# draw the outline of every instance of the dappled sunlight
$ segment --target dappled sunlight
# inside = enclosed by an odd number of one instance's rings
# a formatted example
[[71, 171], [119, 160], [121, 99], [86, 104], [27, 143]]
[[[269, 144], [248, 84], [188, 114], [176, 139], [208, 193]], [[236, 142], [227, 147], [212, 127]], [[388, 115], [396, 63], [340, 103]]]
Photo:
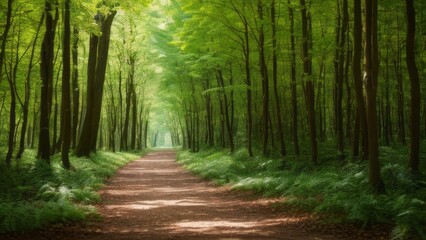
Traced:
[[180, 206], [202, 206], [207, 204], [207, 202], [202, 201], [198, 201], [191, 199], [186, 199], [182, 200], [162, 200], [144, 201], [140, 201], [129, 203], [122, 204], [118, 205], [109, 205], [105, 208], [110, 209], [117, 209], [136, 210], [147, 210], [155, 208], [164, 207], [175, 206], [173, 207]]
[[219, 231], [223, 233], [250, 233], [261, 232], [265, 234], [271, 233], [264, 228], [280, 225], [286, 223], [296, 223], [306, 221], [306, 218], [290, 218], [268, 219], [262, 219], [257, 221], [249, 220], [244, 221], [244, 220], [240, 218], [236, 218], [231, 220], [221, 219], [214, 220], [196, 221], [185, 220], [180, 222], [174, 223], [169, 226], [169, 230], [170, 229], [174, 231], [182, 232], [186, 231], [203, 233], [204, 232]]

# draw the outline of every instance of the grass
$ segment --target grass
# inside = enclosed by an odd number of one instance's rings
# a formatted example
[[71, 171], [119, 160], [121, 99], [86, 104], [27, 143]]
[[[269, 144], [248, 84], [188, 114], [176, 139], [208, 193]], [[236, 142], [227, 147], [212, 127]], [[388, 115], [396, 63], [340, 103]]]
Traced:
[[81, 222], [91, 218], [99, 218], [93, 204], [99, 201], [100, 197], [97, 192], [103, 185], [105, 179], [113, 176], [117, 169], [138, 158], [141, 153], [114, 153], [101, 151], [86, 158], [71, 157], [73, 170], [69, 171], [62, 168], [59, 155], [53, 157], [51, 165], [36, 159], [34, 150], [26, 150], [22, 159], [17, 162], [10, 168], [0, 165], [0, 233], [21, 232], [42, 228], [54, 223]]
[[333, 147], [326, 145], [321, 148], [321, 164], [313, 165], [308, 160], [309, 156], [286, 156], [284, 168], [280, 157], [267, 158], [258, 156], [250, 158], [246, 150], [242, 148], [231, 155], [224, 151], [217, 149], [206, 150], [199, 153], [179, 152], [178, 161], [191, 171], [207, 179], [222, 185], [226, 184], [240, 190], [249, 190], [264, 196], [283, 197], [283, 204], [313, 212], [324, 213], [329, 216], [335, 222], [353, 222], [368, 226], [379, 223], [395, 225], [392, 235], [392, 239], [401, 239], [415, 237], [426, 239], [426, 179], [425, 175], [414, 177], [409, 173], [405, 166], [406, 150], [400, 147], [381, 147], [382, 175], [386, 189], [386, 194], [380, 195], [373, 194], [367, 180], [367, 162], [349, 162], [342, 164], [335, 160]]

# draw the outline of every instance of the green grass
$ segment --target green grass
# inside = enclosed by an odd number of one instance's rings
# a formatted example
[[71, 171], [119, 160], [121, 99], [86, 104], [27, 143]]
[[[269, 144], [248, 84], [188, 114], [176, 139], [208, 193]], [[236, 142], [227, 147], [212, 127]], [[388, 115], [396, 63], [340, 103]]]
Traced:
[[113, 176], [117, 169], [138, 158], [142, 153], [123, 153], [99, 152], [88, 158], [71, 157], [73, 170], [69, 171], [62, 168], [59, 155], [53, 157], [51, 165], [36, 159], [34, 150], [26, 150], [22, 159], [15, 163], [11, 168], [0, 166], [0, 233], [17, 232], [23, 232], [41, 228], [53, 223], [81, 222], [91, 218], [98, 218], [96, 210], [92, 205], [101, 199], [97, 192], [103, 185], [105, 179]]
[[391, 238], [402, 239], [416, 236], [426, 240], [426, 175], [420, 175], [414, 179], [405, 166], [406, 150], [400, 147], [381, 147], [382, 175], [386, 189], [386, 194], [380, 195], [373, 194], [367, 180], [367, 169], [366, 162], [349, 162], [345, 164], [338, 163], [333, 154], [332, 146], [325, 145], [321, 150], [320, 164], [314, 165], [309, 162], [309, 156], [286, 156], [284, 168], [281, 158], [275, 157], [268, 158], [258, 157], [249, 158], [246, 149], [240, 149], [230, 156], [227, 152], [216, 149], [205, 150], [199, 153], [179, 152], [178, 161], [191, 171], [207, 179], [222, 185], [226, 184], [237, 190], [249, 190], [263, 196], [283, 197], [283, 204], [313, 212], [324, 213], [334, 222], [353, 222], [368, 226], [379, 223], [395, 225]]

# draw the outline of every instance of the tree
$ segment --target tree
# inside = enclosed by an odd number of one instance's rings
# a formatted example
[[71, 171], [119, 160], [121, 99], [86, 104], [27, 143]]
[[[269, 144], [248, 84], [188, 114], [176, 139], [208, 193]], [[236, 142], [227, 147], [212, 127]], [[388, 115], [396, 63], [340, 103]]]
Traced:
[[366, 100], [368, 136], [369, 162], [369, 182], [373, 189], [378, 193], [383, 192], [384, 188], [380, 173], [379, 151], [378, 146], [377, 110], [376, 109], [377, 102], [376, 98], [377, 94], [378, 72], [378, 57], [377, 24], [377, 0], [366, 0], [365, 3], [365, 28], [366, 33], [365, 56], [365, 80]]
[[76, 150], [76, 156], [89, 156], [90, 152], [96, 151], [97, 135], [98, 134], [102, 104], [103, 89], [109, 48], [110, 33], [113, 20], [117, 12], [114, 10], [110, 10], [105, 17], [100, 13], [97, 14], [95, 18], [99, 25], [102, 35], [98, 36], [91, 34], [90, 38], [90, 42], [87, 84], [87, 92], [86, 96], [87, 101], [86, 112], [81, 128], [82, 128], [78, 143]]
[[315, 109], [315, 98], [313, 81], [312, 77], [312, 36], [311, 17], [310, 13], [309, 8], [306, 4], [305, 0], [300, 0], [301, 11], [302, 19], [302, 33], [303, 37], [302, 44], [303, 61], [304, 67], [303, 66], [304, 73], [303, 77], [305, 82], [304, 90], [305, 94], [306, 104], [308, 112], [308, 119], [309, 129], [311, 148], [311, 161], [317, 164], [317, 158], [318, 152], [316, 130]]
[[415, 43], [416, 21], [416, 14], [413, 0], [405, 0], [406, 6], [407, 25], [406, 48], [406, 60], [411, 86], [411, 104], [410, 139], [409, 167], [414, 173], [419, 171], [420, 130], [420, 103], [420, 85], [415, 55]]
[[368, 157], [368, 135], [366, 114], [365, 109], [366, 109], [365, 104], [363, 90], [362, 78], [361, 67], [362, 45], [362, 16], [361, 1], [357, 0], [354, 0], [354, 40], [353, 38], [354, 49], [353, 62], [352, 69], [354, 81], [354, 86], [356, 95], [357, 109], [357, 121], [360, 128], [359, 132], [356, 128], [354, 132], [357, 137], [361, 131], [361, 152], [359, 152], [359, 139], [355, 137], [354, 142], [354, 147], [353, 154], [355, 157], [360, 156], [361, 159], [364, 159]]
[[44, 13], [45, 17], [45, 32], [42, 44], [41, 53], [41, 62], [40, 67], [42, 83], [41, 87], [40, 104], [40, 125], [38, 155], [43, 159], [50, 163], [50, 138], [49, 123], [50, 107], [51, 101], [49, 101], [49, 90], [51, 86], [53, 79], [53, 69], [54, 47], [54, 41], [56, 28], [55, 24], [55, 20], [53, 19], [52, 12], [53, 11], [52, 4], [46, 0]]
[[63, 59], [62, 82], [62, 91], [61, 118], [62, 150], [61, 154], [62, 158], [62, 163], [65, 169], [70, 169], [69, 152], [71, 141], [71, 95], [70, 90], [71, 68], [71, 58], [70, 54], [71, 42], [70, 10], [70, 0], [65, 0], [64, 19], [63, 49], [63, 53], [62, 55]]

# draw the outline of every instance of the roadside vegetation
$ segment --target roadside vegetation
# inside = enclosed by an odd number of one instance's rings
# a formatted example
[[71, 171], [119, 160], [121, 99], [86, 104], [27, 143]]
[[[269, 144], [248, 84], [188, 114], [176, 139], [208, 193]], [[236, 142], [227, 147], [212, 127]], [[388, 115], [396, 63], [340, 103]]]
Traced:
[[378, 195], [373, 192], [367, 180], [367, 161], [349, 161], [344, 164], [333, 160], [335, 155], [331, 144], [327, 143], [320, 147], [321, 158], [318, 164], [310, 163], [308, 154], [299, 156], [291, 155], [285, 157], [285, 165], [279, 156], [263, 157], [259, 154], [251, 159], [245, 149], [240, 149], [232, 155], [218, 149], [211, 149], [197, 153], [186, 151], [179, 152], [178, 161], [188, 169], [206, 179], [211, 180], [221, 185], [228, 185], [237, 190], [248, 190], [266, 197], [282, 197], [282, 204], [298, 208], [305, 211], [323, 214], [330, 216], [327, 221], [331, 221], [335, 223], [357, 223], [365, 227], [380, 223], [385, 223], [393, 226], [392, 239], [410, 239], [416, 237], [426, 240], [426, 178], [424, 174], [414, 177], [407, 169], [403, 161], [406, 157], [406, 150], [400, 146], [384, 147], [380, 148], [383, 165], [381, 173], [385, 186], [386, 193]]
[[51, 165], [41, 160], [36, 160], [36, 152], [32, 150], [26, 150], [22, 159], [12, 166], [7, 168], [3, 165], [0, 166], [0, 217], [0, 234], [10, 232], [22, 232], [41, 228], [54, 223], [82, 222], [88, 219], [95, 219], [99, 217], [93, 205], [101, 199], [97, 191], [103, 186], [104, 180], [114, 175], [117, 170], [129, 162], [140, 157], [141, 153], [116, 153], [101, 151], [91, 154], [90, 158], [79, 158], [71, 156], [72, 167], [70, 171], [64, 169], [61, 162], [60, 155], [55, 155], [52, 159]]

